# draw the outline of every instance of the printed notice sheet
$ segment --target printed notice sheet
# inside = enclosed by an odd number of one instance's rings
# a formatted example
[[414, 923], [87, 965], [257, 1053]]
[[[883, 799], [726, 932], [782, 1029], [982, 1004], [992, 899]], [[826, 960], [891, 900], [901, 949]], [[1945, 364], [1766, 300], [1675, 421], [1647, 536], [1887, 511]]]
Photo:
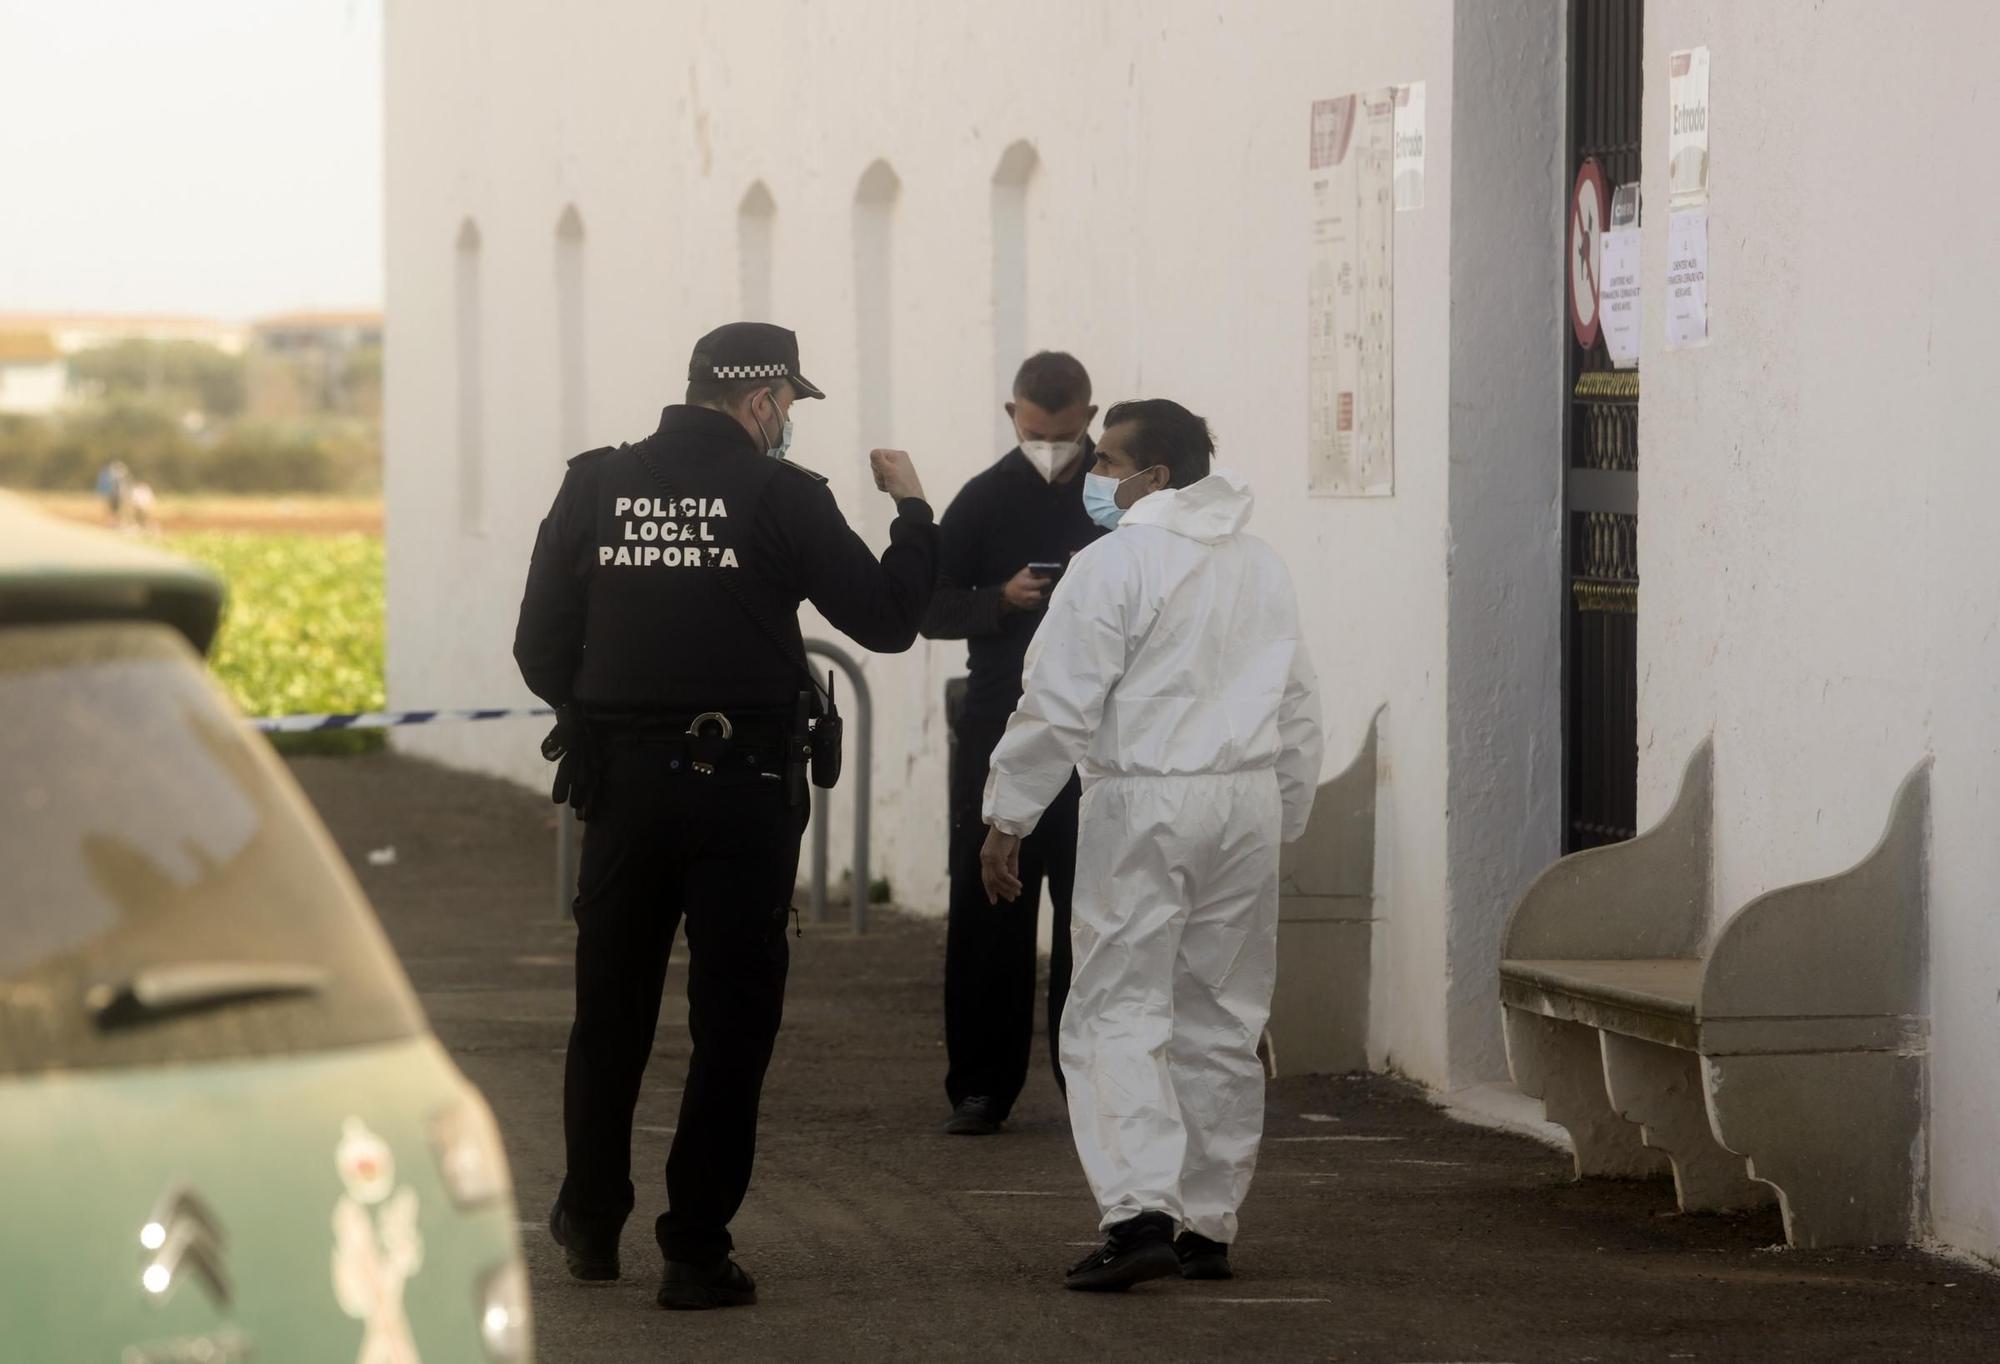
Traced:
[[1666, 347], [1671, 350], [1704, 346], [1709, 339], [1707, 288], [1708, 238], [1708, 210], [1704, 207], [1672, 211], [1669, 223], [1667, 295]]
[[1392, 292], [1396, 97], [1394, 88], [1388, 87], [1313, 104], [1309, 166], [1309, 227], [1308, 483], [1312, 495], [1339, 497], [1390, 496], [1393, 492]]

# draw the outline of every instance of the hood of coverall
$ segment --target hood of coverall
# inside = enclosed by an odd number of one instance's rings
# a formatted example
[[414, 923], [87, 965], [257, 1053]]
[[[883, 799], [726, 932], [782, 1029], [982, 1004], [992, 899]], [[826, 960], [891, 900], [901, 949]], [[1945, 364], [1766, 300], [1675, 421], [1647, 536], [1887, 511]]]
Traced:
[[1076, 770], [1087, 789], [1107, 777], [1178, 777], [1280, 768], [1288, 832], [1300, 833], [1321, 774], [1315, 689], [1301, 633], [1293, 584], [1281, 556], [1244, 528], [1253, 499], [1242, 477], [1219, 471], [1181, 491], [1152, 494], [1136, 503], [1117, 531], [1096, 541], [1073, 558], [1026, 655], [1023, 697], [993, 758], [983, 815], [996, 828], [1025, 837]]
[[1185, 488], [1164, 490], [1147, 496], [1128, 509], [1120, 525], [1154, 525], [1193, 540], [1212, 544], [1242, 531], [1249, 524], [1255, 501], [1247, 481], [1230, 470], [1216, 470], [1209, 476]]

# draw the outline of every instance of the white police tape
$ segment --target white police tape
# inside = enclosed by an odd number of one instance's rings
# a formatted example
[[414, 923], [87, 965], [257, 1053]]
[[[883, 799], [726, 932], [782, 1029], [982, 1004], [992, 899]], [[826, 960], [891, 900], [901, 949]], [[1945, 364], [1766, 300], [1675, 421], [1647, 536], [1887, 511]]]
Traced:
[[382, 729], [445, 722], [486, 721], [513, 718], [546, 718], [555, 715], [550, 708], [512, 708], [508, 709], [474, 709], [352, 713], [251, 718], [248, 723], [256, 730], [267, 733], [284, 733]]

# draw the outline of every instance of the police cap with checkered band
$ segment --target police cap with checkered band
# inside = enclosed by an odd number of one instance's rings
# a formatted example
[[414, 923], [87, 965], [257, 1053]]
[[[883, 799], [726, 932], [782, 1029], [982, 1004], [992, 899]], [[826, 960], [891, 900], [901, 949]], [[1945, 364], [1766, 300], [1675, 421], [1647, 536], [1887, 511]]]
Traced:
[[787, 379], [798, 398], [824, 398], [826, 394], [799, 373], [799, 348], [795, 332], [768, 323], [736, 322], [715, 329], [696, 343], [689, 364], [689, 380]]

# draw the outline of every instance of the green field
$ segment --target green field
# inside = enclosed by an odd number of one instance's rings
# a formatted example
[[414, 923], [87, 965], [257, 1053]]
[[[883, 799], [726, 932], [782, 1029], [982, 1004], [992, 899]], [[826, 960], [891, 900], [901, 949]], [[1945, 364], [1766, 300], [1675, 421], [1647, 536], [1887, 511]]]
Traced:
[[[367, 534], [305, 535], [211, 532], [169, 536], [165, 547], [213, 567], [227, 582], [229, 597], [224, 623], [210, 662], [217, 677], [246, 715], [263, 716], [379, 710], [385, 705], [384, 648], [384, 559], [381, 538]], [[289, 752], [355, 752], [381, 748], [382, 736], [377, 732], [280, 737], [279, 748]]]

